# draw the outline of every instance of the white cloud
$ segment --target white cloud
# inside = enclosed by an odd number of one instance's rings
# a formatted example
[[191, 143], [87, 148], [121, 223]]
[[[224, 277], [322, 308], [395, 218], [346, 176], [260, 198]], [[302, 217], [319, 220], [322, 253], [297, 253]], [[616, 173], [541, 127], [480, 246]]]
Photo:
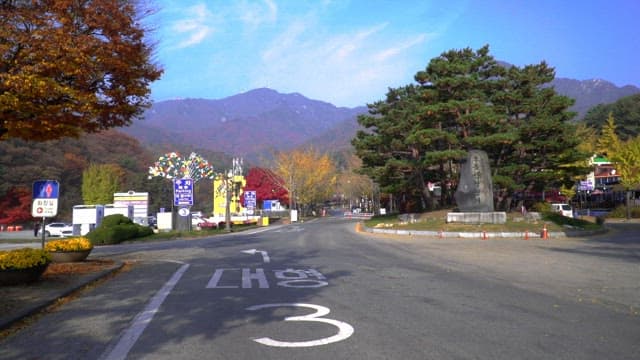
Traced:
[[419, 35], [400, 44], [396, 46], [385, 49], [375, 54], [373, 58], [378, 62], [382, 62], [387, 60], [392, 57], [402, 54], [404, 51], [409, 49], [424, 42], [428, 38], [427, 34], [419, 34]]
[[277, 21], [278, 11], [278, 5], [272, 0], [264, 0], [261, 2], [253, 2], [243, 1], [237, 4], [237, 8], [236, 10], [239, 15], [240, 20], [247, 26], [254, 29], [265, 23], [273, 23]]
[[204, 41], [213, 31], [213, 27], [208, 24], [212, 16], [212, 15], [205, 5], [201, 3], [187, 8], [183, 12], [182, 18], [174, 20], [171, 27], [175, 45], [172, 47], [180, 49], [197, 45]]
[[381, 24], [368, 29], [366, 29], [359, 31], [353, 36], [346, 36], [342, 43], [334, 55], [339, 59], [343, 59], [348, 57], [358, 49], [362, 47], [371, 36], [379, 32], [386, 27], [386, 24]]
[[399, 42], [385, 33], [388, 24], [385, 23], [337, 35], [326, 35], [319, 29], [297, 20], [292, 23], [263, 50], [261, 58], [262, 62], [251, 77], [254, 81], [253, 87], [267, 86], [283, 92], [299, 92], [312, 98], [322, 99], [341, 106], [349, 106], [364, 105], [363, 101], [373, 101], [383, 97], [389, 86], [399, 86], [416, 68], [401, 56], [427, 41], [429, 36], [425, 34], [414, 34]]
[[299, 39], [306, 29], [306, 27], [304, 23], [300, 21], [295, 21], [287, 27], [287, 29], [276, 37], [272, 42], [270, 47], [263, 51], [261, 56], [263, 61], [267, 62], [276, 61], [283, 56], [287, 56], [286, 54], [293, 49], [300, 48], [300, 44]]

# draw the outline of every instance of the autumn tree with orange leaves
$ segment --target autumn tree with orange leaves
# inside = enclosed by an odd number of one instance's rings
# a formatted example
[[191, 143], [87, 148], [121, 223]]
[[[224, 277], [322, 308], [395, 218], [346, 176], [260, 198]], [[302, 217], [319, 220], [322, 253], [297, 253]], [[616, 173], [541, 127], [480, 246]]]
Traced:
[[141, 2], [121, 0], [35, 0], [31, 1], [11, 0], [0, 0], [0, 141], [12, 138], [40, 141], [89, 133], [128, 125], [150, 105], [150, 83], [160, 78], [162, 70], [151, 62], [152, 46], [147, 42], [141, 21], [150, 11], [142, 8]]
[[275, 155], [274, 171], [284, 182], [283, 187], [289, 192], [290, 208], [296, 207], [300, 207], [303, 211], [310, 208], [317, 203], [330, 199], [335, 189], [336, 177], [336, 169], [334, 164], [328, 155], [319, 152], [312, 148], [301, 150], [295, 150], [288, 152], [280, 152]]

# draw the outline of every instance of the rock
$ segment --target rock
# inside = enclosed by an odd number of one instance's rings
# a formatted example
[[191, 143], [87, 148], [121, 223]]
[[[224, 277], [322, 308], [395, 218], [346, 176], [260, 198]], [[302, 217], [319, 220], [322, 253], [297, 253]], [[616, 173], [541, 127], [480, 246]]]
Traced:
[[494, 212], [493, 193], [493, 189], [489, 161], [486, 152], [479, 150], [471, 150], [461, 166], [461, 173], [458, 187], [454, 196], [460, 212]]

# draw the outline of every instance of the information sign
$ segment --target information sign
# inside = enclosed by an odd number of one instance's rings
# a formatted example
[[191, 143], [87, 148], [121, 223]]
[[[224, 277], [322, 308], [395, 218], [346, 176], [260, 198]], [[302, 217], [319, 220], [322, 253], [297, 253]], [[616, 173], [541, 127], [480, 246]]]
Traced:
[[58, 208], [59, 184], [58, 181], [54, 180], [38, 180], [33, 183], [33, 190], [32, 217], [56, 217]]
[[194, 182], [193, 179], [187, 178], [181, 179], [174, 179], [174, 206], [192, 206], [194, 202], [193, 199], [193, 186]]
[[245, 207], [249, 209], [255, 209], [256, 207], [256, 191], [245, 191], [244, 193]]

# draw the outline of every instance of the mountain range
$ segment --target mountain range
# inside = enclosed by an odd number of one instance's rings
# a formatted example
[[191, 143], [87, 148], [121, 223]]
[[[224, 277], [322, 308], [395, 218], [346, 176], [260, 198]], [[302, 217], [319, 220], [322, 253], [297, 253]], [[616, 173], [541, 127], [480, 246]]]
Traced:
[[[195, 149], [204, 149], [242, 157], [254, 162], [270, 157], [273, 151], [286, 150], [310, 143], [320, 151], [341, 151], [350, 149], [350, 142], [359, 128], [356, 117], [367, 112], [366, 106], [352, 108], [338, 107], [326, 102], [310, 99], [298, 93], [283, 94], [269, 88], [261, 88], [221, 99], [183, 99], [156, 102], [146, 111], [142, 120], [136, 121], [129, 127], [121, 129], [127, 134], [136, 138], [145, 146], [156, 147], [161, 145], [165, 148], [173, 146], [180, 148], [190, 145]], [[640, 88], [633, 86], [618, 87], [606, 80], [589, 80], [581, 81], [557, 77], [552, 83], [558, 93], [577, 100], [571, 110], [578, 113], [576, 120], [581, 120], [589, 109], [595, 105], [615, 102], [620, 98], [640, 92]]]

